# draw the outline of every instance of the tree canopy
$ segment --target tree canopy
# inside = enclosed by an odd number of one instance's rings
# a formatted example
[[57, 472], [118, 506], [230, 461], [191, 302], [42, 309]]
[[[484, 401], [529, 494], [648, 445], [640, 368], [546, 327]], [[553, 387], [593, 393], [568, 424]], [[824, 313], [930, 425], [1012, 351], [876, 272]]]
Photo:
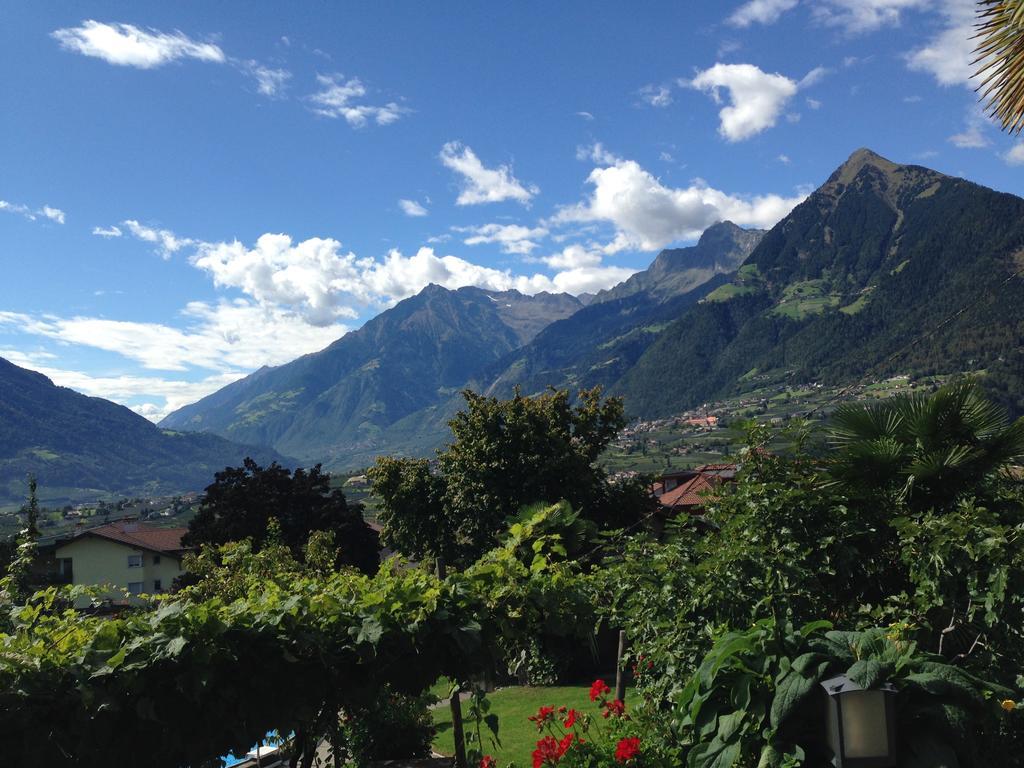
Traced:
[[435, 472], [426, 460], [380, 458], [369, 474], [375, 491], [382, 499], [380, 518], [385, 542], [414, 557], [441, 556], [466, 563], [495, 545], [499, 535], [526, 505], [566, 500], [583, 518], [605, 529], [629, 525], [650, 509], [649, 493], [638, 483], [612, 483], [596, 459], [626, 423], [621, 398], [603, 398], [600, 388], [581, 391], [575, 405], [566, 390], [555, 390], [529, 398], [517, 392], [511, 399], [497, 399], [465, 390], [466, 407], [449, 422], [454, 441], [438, 454]]
[[378, 543], [376, 534], [363, 519], [361, 504], [348, 504], [341, 490], [330, 488], [330, 475], [323, 473], [319, 464], [308, 470], [300, 468], [293, 473], [275, 462], [264, 468], [248, 457], [242, 467], [229, 467], [215, 475], [215, 481], [206, 488], [197, 514], [191, 521], [183, 543], [187, 545], [220, 544], [250, 538], [258, 549], [265, 539], [270, 519], [275, 517], [280, 529], [280, 540], [298, 554], [314, 531], [333, 532], [339, 549], [338, 564], [354, 566], [366, 573], [375, 572], [378, 562]]

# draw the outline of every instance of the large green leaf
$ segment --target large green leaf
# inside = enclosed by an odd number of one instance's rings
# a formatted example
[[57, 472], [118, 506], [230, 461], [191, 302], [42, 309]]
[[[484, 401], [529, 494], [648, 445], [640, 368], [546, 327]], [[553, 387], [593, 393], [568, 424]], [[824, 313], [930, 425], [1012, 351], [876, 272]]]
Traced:
[[814, 689], [829, 666], [829, 661], [817, 653], [806, 653], [794, 660], [791, 669], [778, 681], [770, 711], [769, 720], [772, 728], [779, 728]]

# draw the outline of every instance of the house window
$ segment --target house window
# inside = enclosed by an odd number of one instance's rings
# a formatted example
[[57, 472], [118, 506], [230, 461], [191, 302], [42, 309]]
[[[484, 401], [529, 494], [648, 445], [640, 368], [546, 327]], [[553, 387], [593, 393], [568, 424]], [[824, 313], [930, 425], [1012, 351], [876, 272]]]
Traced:
[[128, 568], [142, 567], [143, 563], [143, 555], [129, 555], [127, 559], [128, 559]]
[[155, 579], [153, 583], [154, 585], [154, 592], [158, 592], [162, 591], [162, 579]]
[[141, 594], [143, 590], [143, 582], [128, 582], [127, 588], [129, 593], [135, 595]]
[[153, 564], [155, 565], [160, 564], [161, 560], [161, 556], [159, 555], [154, 555], [153, 558]]

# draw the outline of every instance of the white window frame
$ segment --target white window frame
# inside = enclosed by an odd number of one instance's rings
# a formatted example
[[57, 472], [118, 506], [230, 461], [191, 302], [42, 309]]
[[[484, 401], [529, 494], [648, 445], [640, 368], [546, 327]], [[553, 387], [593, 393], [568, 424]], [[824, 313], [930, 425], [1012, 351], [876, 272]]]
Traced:
[[131, 554], [127, 556], [128, 568], [139, 568], [143, 567], [143, 555], [139, 554]]
[[127, 590], [130, 594], [135, 595], [139, 595], [143, 593], [144, 589], [144, 582], [141, 581], [137, 582], [129, 582], [127, 586]]

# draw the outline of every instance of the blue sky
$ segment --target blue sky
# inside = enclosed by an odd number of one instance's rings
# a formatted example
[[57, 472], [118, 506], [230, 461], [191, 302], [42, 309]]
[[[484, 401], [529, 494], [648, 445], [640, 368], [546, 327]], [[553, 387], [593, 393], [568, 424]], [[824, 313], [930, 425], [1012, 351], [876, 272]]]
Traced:
[[81, 391], [120, 402], [154, 419], [266, 364], [279, 364], [321, 347], [428, 283], [580, 293], [609, 286], [648, 264], [661, 247], [691, 242], [712, 222], [727, 217], [744, 226], [772, 226], [859, 146], [1021, 195], [1024, 149], [985, 121], [968, 82], [972, 3], [967, 0], [758, 0], [750, 2], [640, 2], [106, 3], [44, 4], [11, 0], [0, 13], [0, 57], [5, 97], [0, 119], [0, 355]]

